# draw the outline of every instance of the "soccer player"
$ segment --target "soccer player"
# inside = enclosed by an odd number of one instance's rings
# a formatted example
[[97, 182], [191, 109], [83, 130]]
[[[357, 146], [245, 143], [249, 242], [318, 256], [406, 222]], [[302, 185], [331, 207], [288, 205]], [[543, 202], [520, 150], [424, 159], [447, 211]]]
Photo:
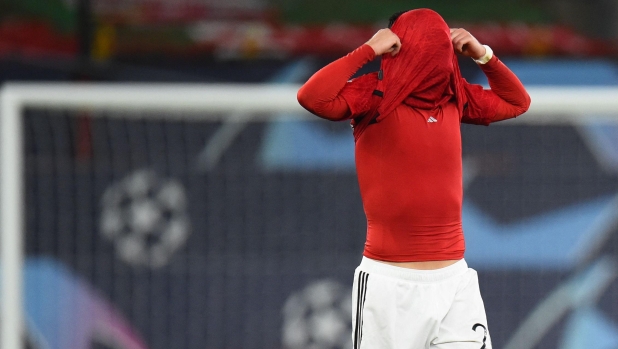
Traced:
[[[483, 302], [480, 293], [476, 271], [468, 267], [464, 259], [465, 247], [461, 215], [463, 191], [460, 123], [487, 124], [521, 115], [529, 108], [530, 98], [519, 80], [493, 53], [489, 47], [481, 44], [465, 29], [450, 29], [438, 13], [427, 9], [417, 9], [394, 15], [390, 20], [389, 29], [381, 29], [365, 44], [315, 73], [298, 92], [299, 103], [311, 112], [330, 121], [352, 119], [357, 174], [367, 222], [367, 236], [362, 261], [355, 274], [353, 296], [353, 349], [417, 349], [421, 348], [452, 349], [490, 349], [491, 345]], [[461, 76], [456, 53], [474, 59], [488, 79], [491, 90], [467, 83]], [[348, 81], [364, 64], [382, 55], [380, 70]]]

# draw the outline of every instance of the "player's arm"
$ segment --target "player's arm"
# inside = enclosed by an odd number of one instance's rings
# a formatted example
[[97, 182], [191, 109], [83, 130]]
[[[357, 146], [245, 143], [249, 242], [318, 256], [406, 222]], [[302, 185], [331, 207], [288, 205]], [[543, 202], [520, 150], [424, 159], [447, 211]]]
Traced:
[[497, 104], [497, 111], [495, 116], [493, 117], [492, 122], [503, 120], [521, 115], [527, 111], [530, 105], [531, 101], [530, 97], [523, 85], [514, 73], [503, 63], [495, 55], [485, 64], [479, 64], [482, 70], [485, 74], [488, 80], [491, 89], [490, 91], [498, 96], [500, 100]]
[[372, 60], [378, 55], [389, 53], [394, 55], [399, 52], [401, 45], [398, 37], [388, 29], [382, 29], [363, 45], [347, 55], [329, 64], [314, 74], [298, 91], [297, 98], [300, 104], [306, 109], [316, 115], [331, 120], [343, 120], [351, 117], [351, 113], [347, 103], [339, 94], [349, 80], [363, 65]]
[[482, 44], [468, 32], [465, 29], [459, 28], [457, 29], [451, 29], [451, 37], [455, 51], [465, 56], [472, 58], [478, 63], [488, 80], [491, 90], [484, 90], [481, 97], [486, 104], [495, 106], [493, 115], [485, 115], [489, 118], [488, 122], [493, 122], [515, 117], [522, 114], [528, 110], [531, 100], [523, 85], [514, 73], [505, 65], [491, 52], [487, 52], [487, 48]]

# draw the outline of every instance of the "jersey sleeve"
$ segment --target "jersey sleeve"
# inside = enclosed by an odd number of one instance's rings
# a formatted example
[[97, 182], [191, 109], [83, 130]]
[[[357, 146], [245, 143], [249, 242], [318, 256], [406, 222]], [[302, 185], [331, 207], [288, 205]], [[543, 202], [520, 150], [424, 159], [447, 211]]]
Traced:
[[464, 87], [467, 101], [465, 105], [462, 117], [462, 123], [489, 125], [490, 123], [516, 117], [522, 114], [528, 110], [531, 100], [523, 85], [514, 73], [495, 56], [488, 63], [480, 66], [487, 78], [491, 89], [485, 89], [480, 85], [464, 83]]
[[327, 119], [335, 121], [348, 119], [352, 117], [352, 113], [346, 101], [340, 94], [350, 78], [365, 64], [375, 58], [375, 53], [371, 47], [365, 44], [343, 57], [329, 64], [314, 74], [299, 90], [297, 94], [297, 98], [299, 102], [305, 109], [318, 116]]

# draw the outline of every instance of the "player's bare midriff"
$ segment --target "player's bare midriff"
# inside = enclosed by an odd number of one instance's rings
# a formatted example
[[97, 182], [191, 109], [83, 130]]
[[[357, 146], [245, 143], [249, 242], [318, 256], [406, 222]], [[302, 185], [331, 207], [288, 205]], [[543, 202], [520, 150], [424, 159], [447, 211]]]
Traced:
[[381, 261], [377, 261], [379, 262], [399, 267], [412, 269], [423, 270], [434, 270], [444, 268], [454, 264], [460, 260], [441, 260], [439, 261], [432, 261], [410, 262], [397, 262]]

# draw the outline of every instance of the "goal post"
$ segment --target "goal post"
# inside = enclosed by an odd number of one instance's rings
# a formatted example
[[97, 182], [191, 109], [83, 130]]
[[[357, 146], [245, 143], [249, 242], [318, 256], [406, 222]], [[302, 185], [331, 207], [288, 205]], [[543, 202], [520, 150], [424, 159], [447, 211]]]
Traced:
[[[2, 139], [0, 143], [0, 172], [1, 176], [0, 195], [0, 213], [1, 273], [2, 297], [0, 335], [2, 348], [20, 348], [20, 338], [22, 331], [22, 290], [23, 244], [22, 240], [24, 215], [23, 145], [21, 112], [27, 107], [36, 107], [95, 110], [99, 109], [128, 111], [141, 110], [158, 110], [226, 112], [237, 112], [235, 122], [243, 118], [267, 117], [268, 112], [303, 112], [295, 99], [298, 86], [272, 85], [216, 84], [206, 85], [164, 84], [83, 84], [59, 83], [40, 84], [26, 83], [8, 83], [3, 86], [0, 99], [1, 106], [0, 125]], [[124, 118], [132, 116], [123, 113]]]
[[[529, 111], [525, 114], [511, 121], [527, 124], [561, 124], [565, 123], [570, 124], [589, 121], [602, 122], [608, 121], [612, 123], [617, 121], [616, 111], [618, 111], [618, 87], [580, 86], [574, 86], [570, 87], [532, 87], [527, 89], [531, 97], [532, 102]], [[590, 115], [595, 115], [593, 120]]]
[[[131, 111], [209, 112], [209, 114], [175, 113], [165, 117], [176, 118], [225, 118], [234, 112], [234, 121], [267, 121], [280, 116], [275, 114], [284, 113], [297, 118], [309, 118], [310, 114], [300, 107], [296, 99], [297, 85], [231, 84], [152, 84], [46, 83], [7, 83], [2, 87], [0, 99], [0, 182], [0, 230], [1, 256], [1, 326], [0, 330], [2, 349], [21, 349], [21, 334], [23, 330], [23, 283], [22, 270], [24, 263], [24, 230], [25, 202], [23, 112], [27, 107], [72, 110], [99, 110], [122, 111], [122, 118], [143, 118], [142, 114]], [[594, 114], [594, 121], [618, 123], [618, 87], [534, 87], [529, 89], [532, 101], [530, 109], [525, 115], [502, 123], [506, 125], [522, 125], [571, 124], [586, 123]]]
[[22, 280], [23, 252], [22, 237], [24, 218], [23, 175], [22, 148], [23, 150], [22, 125], [20, 114], [22, 108], [20, 96], [8, 92], [3, 88], [0, 100], [0, 107], [2, 111], [0, 118], [0, 174], [1, 178], [0, 191], [0, 223], [1, 231], [0, 244], [1, 277], [0, 288], [1, 314], [0, 335], [2, 348], [12, 348], [21, 349], [22, 313]]

